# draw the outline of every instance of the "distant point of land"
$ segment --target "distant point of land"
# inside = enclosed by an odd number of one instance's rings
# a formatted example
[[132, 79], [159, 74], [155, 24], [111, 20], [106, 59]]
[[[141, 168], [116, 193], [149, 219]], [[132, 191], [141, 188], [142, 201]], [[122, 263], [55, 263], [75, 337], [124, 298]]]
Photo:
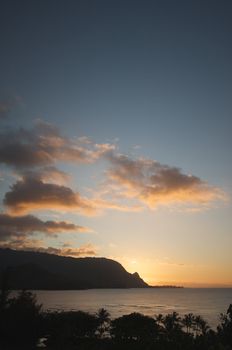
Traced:
[[185, 288], [183, 286], [169, 285], [156, 285], [154, 286], [149, 286], [149, 288], [158, 288], [156, 289], [161, 288]]

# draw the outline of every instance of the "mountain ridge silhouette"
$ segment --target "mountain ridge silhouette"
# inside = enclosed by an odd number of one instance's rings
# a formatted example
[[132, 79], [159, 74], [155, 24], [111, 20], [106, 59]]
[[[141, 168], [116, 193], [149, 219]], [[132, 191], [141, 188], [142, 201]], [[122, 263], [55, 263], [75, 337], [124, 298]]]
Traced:
[[79, 258], [67, 257], [41, 252], [14, 250], [7, 248], [0, 248], [0, 273], [7, 272], [9, 289], [32, 289], [37, 290], [41, 289], [50, 290], [86, 289], [105, 288], [148, 288], [149, 286], [146, 282], [145, 283], [136, 271], [134, 274], [128, 273], [121, 264], [114, 260], [102, 257], [89, 257]]

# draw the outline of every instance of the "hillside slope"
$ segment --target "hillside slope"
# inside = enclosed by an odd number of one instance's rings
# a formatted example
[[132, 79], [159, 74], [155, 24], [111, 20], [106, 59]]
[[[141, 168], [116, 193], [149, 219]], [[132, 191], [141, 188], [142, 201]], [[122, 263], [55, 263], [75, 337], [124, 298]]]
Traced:
[[45, 253], [24, 251], [17, 251], [9, 249], [0, 249], [0, 271], [1, 275], [7, 268], [8, 274], [9, 286], [13, 289], [70, 289], [105, 288], [143, 288], [149, 286], [139, 277], [138, 273], [130, 274], [117, 262], [113, 260], [104, 258], [75, 258], [59, 256]]

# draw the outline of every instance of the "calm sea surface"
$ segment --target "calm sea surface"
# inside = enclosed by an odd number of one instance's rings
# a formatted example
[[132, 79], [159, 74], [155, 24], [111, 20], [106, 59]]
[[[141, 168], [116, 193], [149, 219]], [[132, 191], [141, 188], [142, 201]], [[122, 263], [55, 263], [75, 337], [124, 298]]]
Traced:
[[166, 314], [176, 310], [181, 315], [191, 312], [195, 314], [199, 314], [205, 318], [214, 329], [219, 322], [219, 313], [225, 313], [230, 303], [232, 303], [232, 288], [224, 289], [195, 289], [185, 288], [183, 289], [103, 289], [72, 291], [36, 291], [39, 302], [43, 304], [44, 310], [81, 310], [94, 313], [101, 307], [106, 308], [110, 313], [112, 318], [133, 312], [138, 312], [152, 316], [159, 313]]

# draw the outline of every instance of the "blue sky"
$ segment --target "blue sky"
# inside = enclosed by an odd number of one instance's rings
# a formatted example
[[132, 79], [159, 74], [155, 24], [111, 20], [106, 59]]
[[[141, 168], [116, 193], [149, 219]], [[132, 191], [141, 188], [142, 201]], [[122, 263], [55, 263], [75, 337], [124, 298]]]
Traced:
[[[221, 196], [208, 201], [207, 205], [193, 204], [195, 212], [186, 212], [185, 203], [159, 206], [152, 209], [146, 206], [139, 212], [123, 212], [119, 210], [105, 210], [100, 214], [92, 217], [68, 212], [33, 212], [28, 214], [68, 221], [90, 227], [95, 232], [77, 235], [72, 232], [67, 234], [68, 240], [77, 246], [91, 244], [99, 255], [115, 258], [131, 271], [138, 270], [145, 279], [152, 283], [170, 282], [188, 284], [193, 283], [223, 285], [232, 283], [230, 272], [232, 264], [228, 247], [231, 243], [231, 192], [232, 164], [231, 160], [232, 100], [231, 38], [232, 32], [231, 16], [232, 6], [230, 1], [113, 1], [23, 1], [8, 1], [1, 2], [0, 34], [1, 46], [0, 69], [1, 77], [0, 88], [1, 106], [8, 106], [9, 112], [3, 113], [0, 122], [2, 134], [23, 127], [30, 130], [38, 119], [56, 126], [67, 139], [88, 136], [93, 143], [114, 145], [116, 154], [124, 154], [130, 159], [150, 159], [173, 168], [178, 166], [183, 174], [191, 174], [199, 178], [211, 188], [220, 190]], [[93, 189], [99, 194], [101, 182], [111, 166], [106, 158], [102, 158], [91, 164], [59, 161], [56, 167], [72, 176], [68, 186], [91, 198]], [[17, 180], [15, 167], [6, 165], [2, 160], [2, 197]], [[43, 237], [45, 246], [57, 247], [65, 241], [60, 233], [57, 238]], [[2, 214], [8, 209], [2, 204]], [[113, 201], [116, 194], [110, 194]], [[133, 200], [138, 199], [138, 192]], [[129, 199], [122, 198], [123, 203]]]

